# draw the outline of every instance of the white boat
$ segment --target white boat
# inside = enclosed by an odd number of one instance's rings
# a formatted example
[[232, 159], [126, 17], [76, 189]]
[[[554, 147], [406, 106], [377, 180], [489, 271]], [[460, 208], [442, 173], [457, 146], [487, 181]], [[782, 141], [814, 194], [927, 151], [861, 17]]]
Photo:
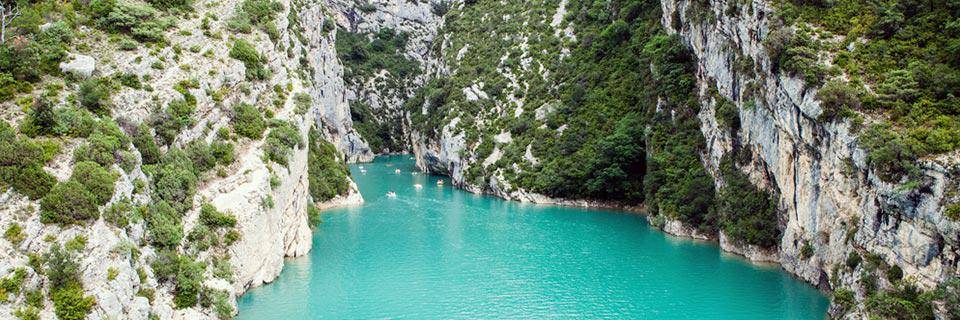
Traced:
[[422, 189], [424, 187], [420, 184], [414, 184], [414, 188], [420, 190], [418, 189]]
[[396, 198], [397, 196], [395, 192], [394, 192], [391, 191], [386, 193], [387, 197], [392, 198]]
[[396, 169], [395, 172], [396, 173], [398, 174], [402, 172], [401, 171], [400, 169]]
[[360, 165], [359, 168], [359, 169], [363, 170], [361, 169], [364, 169], [364, 166], [362, 165]]
[[444, 183], [443, 179], [439, 179], [438, 181], [437, 179], [437, 185], [443, 185]]
[[361, 169], [360, 171], [361, 173], [365, 173], [368, 171], [365, 169]]

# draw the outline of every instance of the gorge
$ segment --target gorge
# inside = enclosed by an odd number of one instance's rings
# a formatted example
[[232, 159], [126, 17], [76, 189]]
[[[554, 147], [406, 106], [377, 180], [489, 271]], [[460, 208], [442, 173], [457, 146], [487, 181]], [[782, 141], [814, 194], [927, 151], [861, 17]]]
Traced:
[[[339, 232], [351, 210], [380, 210], [382, 190], [359, 170], [346, 163], [367, 163], [380, 155], [411, 154], [417, 170], [445, 176], [452, 187], [522, 203], [643, 209], [643, 217], [597, 213], [598, 224], [626, 237], [644, 236], [657, 251], [667, 246], [653, 228], [677, 236], [717, 242], [721, 249], [757, 263], [773, 263], [831, 299], [827, 316], [834, 318], [960, 318], [960, 155], [960, 5], [952, 1], [660, 0], [425, 1], [421, 0], [40, 0], [3, 2], [5, 36], [0, 41], [0, 189], [0, 229], [0, 313], [3, 317], [79, 319], [83, 318], [178, 319], [234, 318], [246, 291], [277, 279], [288, 257], [345, 253], [310, 251]], [[698, 252], [724, 268], [750, 269], [741, 262], [717, 261], [715, 252], [684, 241], [674, 254]], [[812, 308], [798, 313], [774, 309], [766, 317], [809, 318], [823, 312], [821, 297], [809, 292]], [[562, 218], [543, 213], [536, 222], [517, 222], [517, 227], [563, 222]], [[805, 289], [773, 270], [737, 273], [738, 277], [763, 274]], [[624, 277], [638, 277], [646, 271], [620, 266]], [[527, 204], [496, 204], [523, 213]], [[747, 294], [743, 303], [769, 301]], [[317, 317], [321, 313], [291, 313], [291, 317]], [[504, 247], [534, 240], [520, 236]], [[464, 217], [434, 213], [431, 219]], [[610, 220], [634, 225], [625, 231]], [[422, 315], [442, 317], [446, 309]], [[368, 170], [383, 170], [379, 159]], [[623, 290], [644, 295], [643, 287]], [[495, 317], [481, 312], [463, 317]]]

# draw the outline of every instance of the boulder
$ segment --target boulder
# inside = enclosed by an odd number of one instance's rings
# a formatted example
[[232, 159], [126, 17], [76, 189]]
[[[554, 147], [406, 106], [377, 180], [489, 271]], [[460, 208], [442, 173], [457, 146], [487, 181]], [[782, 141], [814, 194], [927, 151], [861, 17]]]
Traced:
[[96, 62], [93, 57], [81, 54], [69, 53], [68, 58], [59, 64], [60, 70], [64, 73], [71, 73], [82, 78], [88, 78], [92, 75], [96, 68]]

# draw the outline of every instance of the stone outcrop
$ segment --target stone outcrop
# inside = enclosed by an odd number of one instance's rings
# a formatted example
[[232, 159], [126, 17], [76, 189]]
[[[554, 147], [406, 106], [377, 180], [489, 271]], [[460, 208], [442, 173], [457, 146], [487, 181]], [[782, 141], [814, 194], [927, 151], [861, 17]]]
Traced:
[[[832, 122], [818, 120], [822, 111], [816, 97], [817, 88], [805, 84], [800, 79], [775, 71], [762, 42], [771, 31], [770, 17], [774, 16], [770, 2], [761, 0], [727, 3], [732, 0], [691, 1], [683, 0], [663, 0], [663, 25], [672, 33], [679, 34], [698, 58], [697, 78], [703, 107], [699, 116], [708, 147], [702, 159], [714, 176], [718, 177], [720, 157], [732, 150], [735, 143], [751, 151], [752, 161], [742, 168], [755, 184], [779, 194], [778, 205], [781, 212], [781, 225], [784, 231], [779, 253], [774, 257], [728, 243], [723, 245], [724, 249], [744, 253], [749, 257], [778, 262], [788, 271], [814, 284], [821, 284], [834, 266], [842, 265], [850, 252], [878, 254], [887, 264], [900, 266], [906, 275], [927, 288], [959, 274], [957, 266], [960, 255], [960, 225], [942, 215], [945, 191], [956, 183], [956, 166], [947, 157], [921, 160], [923, 178], [919, 187], [910, 189], [881, 181], [866, 162], [866, 152], [858, 146], [850, 121]], [[741, 129], [734, 135], [719, 126], [714, 115], [714, 99], [709, 92], [713, 88], [738, 106]], [[741, 59], [755, 60], [754, 69], [742, 70], [736, 67]], [[815, 248], [811, 257], [801, 257], [801, 251], [806, 244]], [[706, 10], [711, 19], [694, 18], [696, 10]], [[845, 277], [840, 285], [849, 286], [859, 277]]]

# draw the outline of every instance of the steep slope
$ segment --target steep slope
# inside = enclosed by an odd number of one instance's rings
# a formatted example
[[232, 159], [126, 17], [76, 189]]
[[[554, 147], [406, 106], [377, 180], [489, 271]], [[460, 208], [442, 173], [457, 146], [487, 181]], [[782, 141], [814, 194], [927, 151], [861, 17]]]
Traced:
[[[881, 73], [863, 87], [879, 89], [851, 98], [842, 79], [856, 77], [818, 65], [837, 53], [810, 53], [801, 41], [805, 27], [785, 28], [777, 4], [765, 1], [618, 1], [470, 2], [452, 6], [439, 33], [437, 65], [427, 73], [435, 76], [407, 102], [414, 152], [422, 169], [451, 176], [459, 187], [512, 199], [537, 202], [645, 204], [653, 224], [672, 234], [718, 240], [723, 248], [754, 260], [775, 262], [823, 290], [836, 292], [832, 315], [855, 318], [901, 314], [921, 317], [958, 312], [949, 301], [955, 301], [958, 271], [956, 152], [951, 149], [951, 110], [927, 125], [929, 130], [910, 132], [911, 136], [930, 134], [915, 151], [905, 151], [900, 138], [883, 121], [889, 115], [859, 107], [860, 100], [881, 106], [891, 105], [883, 84], [889, 76]], [[826, 16], [850, 7], [824, 5], [810, 15]], [[770, 44], [786, 37], [788, 45], [772, 60]], [[783, 7], [786, 15], [806, 9]]]
[[[344, 95], [341, 67], [334, 48], [334, 32], [312, 27], [345, 17], [319, 2], [226, 1], [195, 3], [95, 2], [81, 13], [42, 2], [23, 8], [39, 20], [24, 20], [9, 32], [17, 37], [4, 45], [3, 58], [39, 56], [54, 67], [43, 70], [42, 77], [26, 77], [19, 60], [1, 70], [19, 81], [19, 90], [4, 102], [3, 146], [5, 155], [0, 223], [6, 231], [0, 263], [4, 287], [0, 313], [5, 317], [174, 318], [231, 318], [235, 295], [279, 276], [284, 257], [304, 255], [310, 248], [315, 201], [325, 207], [362, 201], [342, 162], [369, 159], [372, 153], [353, 128]], [[36, 164], [44, 171], [37, 178], [9, 173], [24, 172]], [[32, 158], [31, 150], [44, 150], [40, 164], [21, 161]], [[51, 33], [64, 38], [51, 43]]]

